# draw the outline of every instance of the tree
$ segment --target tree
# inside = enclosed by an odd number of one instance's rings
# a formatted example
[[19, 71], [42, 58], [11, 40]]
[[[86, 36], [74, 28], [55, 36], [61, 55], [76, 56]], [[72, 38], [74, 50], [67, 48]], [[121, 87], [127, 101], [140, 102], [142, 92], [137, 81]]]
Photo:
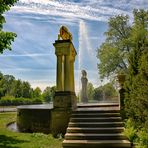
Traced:
[[4, 97], [5, 91], [5, 90], [3, 86], [4, 86], [4, 78], [2, 73], [0, 71], [0, 99], [3, 95]]
[[94, 89], [93, 98], [94, 100], [101, 101], [103, 100], [103, 92], [101, 87], [96, 88]]
[[17, 3], [17, 0], [0, 0], [0, 53], [3, 53], [4, 50], [7, 49], [11, 50], [11, 42], [15, 40], [14, 39], [17, 35], [14, 33], [10, 32], [6, 32], [2, 31], [3, 27], [3, 24], [6, 22], [4, 16], [2, 15], [4, 12], [9, 10], [11, 6], [13, 6], [16, 1]]
[[89, 100], [93, 100], [93, 96], [94, 90], [93, 84], [89, 82], [87, 85], [87, 95]]
[[108, 83], [103, 86], [102, 87], [103, 93], [104, 91], [105, 99], [111, 99], [116, 96], [117, 96], [117, 92], [112, 83]]
[[50, 102], [52, 97], [51, 94], [51, 88], [50, 87], [46, 87], [42, 94], [42, 96], [45, 102]]
[[22, 82], [22, 97], [27, 98], [31, 98], [31, 87], [29, 83], [27, 82]]
[[4, 86], [2, 86], [6, 89], [5, 90], [6, 95], [10, 95], [10, 92], [12, 88], [12, 86], [15, 80], [15, 77], [11, 75], [4, 75]]
[[145, 127], [146, 130], [148, 127], [148, 77], [148, 11], [140, 10], [135, 10], [134, 13], [134, 21], [129, 39], [130, 39], [131, 53], [130, 51], [129, 58], [129, 65], [128, 70], [129, 72], [126, 79], [125, 86], [126, 94], [125, 101], [125, 105], [126, 115], [130, 117], [134, 122], [136, 126], [141, 127]]
[[18, 98], [22, 97], [22, 81], [20, 80], [16, 80], [14, 86], [14, 90], [13, 91], [15, 92], [13, 92], [15, 96], [14, 97]]
[[114, 75], [114, 74], [119, 72], [122, 70], [127, 71], [128, 64], [128, 60], [127, 56], [130, 51], [130, 47], [128, 44], [129, 42], [128, 37], [130, 33], [131, 28], [129, 24], [129, 20], [128, 16], [120, 15], [113, 17], [110, 18], [108, 23], [109, 27], [107, 32], [105, 32], [106, 38], [105, 42], [98, 48], [97, 53], [97, 57], [99, 60], [98, 67], [101, 78], [108, 77]]
[[93, 99], [96, 100], [102, 101], [103, 99], [107, 100], [105, 99], [111, 99], [115, 97], [116, 95], [117, 97], [117, 92], [115, 88], [114, 88], [112, 83], [108, 83], [102, 86], [100, 86], [94, 89], [93, 95]]
[[52, 102], [55, 94], [56, 88], [56, 86], [52, 86], [51, 89], [51, 100]]
[[33, 92], [33, 98], [40, 98], [41, 96], [41, 92], [42, 92], [40, 88], [38, 87], [36, 87]]

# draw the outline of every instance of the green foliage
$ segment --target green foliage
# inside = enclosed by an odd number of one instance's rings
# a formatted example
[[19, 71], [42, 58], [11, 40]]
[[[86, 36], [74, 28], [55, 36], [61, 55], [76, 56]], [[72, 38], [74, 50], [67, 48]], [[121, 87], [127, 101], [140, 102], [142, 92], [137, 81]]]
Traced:
[[38, 87], [36, 87], [33, 92], [33, 98], [40, 98], [41, 96], [41, 92], [42, 92], [40, 88]]
[[2, 31], [3, 27], [3, 23], [5, 23], [5, 19], [3, 15], [2, 15], [4, 12], [9, 10], [11, 6], [13, 6], [16, 1], [17, 3], [17, 0], [0, 0], [0, 53], [3, 53], [4, 50], [7, 49], [11, 50], [11, 44], [13, 40], [14, 42], [14, 39], [17, 35], [14, 33], [10, 32], [6, 32]]
[[56, 87], [54, 86], [52, 87], [46, 87], [42, 94], [42, 97], [45, 102], [49, 102], [52, 101], [56, 90]]
[[117, 96], [117, 92], [112, 83], [108, 83], [103, 86], [102, 87], [103, 92], [104, 90], [105, 98], [107, 99]]
[[131, 28], [129, 25], [129, 20], [128, 16], [121, 15], [117, 15], [119, 16], [111, 17], [108, 23], [109, 27], [107, 32], [105, 32], [106, 38], [105, 42], [98, 48], [97, 53], [97, 57], [99, 60], [99, 62], [98, 67], [101, 78], [108, 77], [109, 77], [121, 71], [122, 70], [127, 71], [128, 61], [127, 56], [130, 51], [130, 48], [128, 44], [129, 42], [128, 37], [130, 33]]
[[135, 142], [137, 137], [137, 132], [136, 134], [137, 131], [133, 125], [133, 123], [131, 119], [129, 119], [125, 122], [125, 126], [124, 135], [126, 135], [131, 142]]
[[38, 98], [37, 99], [23, 98], [16, 98], [12, 96], [4, 96], [6, 97], [2, 97], [0, 100], [0, 106], [8, 106], [15, 105], [13, 106], [22, 105], [37, 104], [42, 104], [42, 100]]
[[25, 98], [30, 98], [31, 96], [32, 91], [31, 86], [28, 82], [22, 82], [22, 96]]
[[129, 118], [130, 119], [126, 120], [125, 125], [124, 136], [125, 134], [132, 143], [136, 143], [136, 148], [147, 148], [148, 144], [148, 128], [140, 128], [135, 126], [135, 121], [134, 123], [133, 119]]
[[0, 98], [4, 96], [13, 96], [17, 98], [21, 97], [26, 98], [31, 98], [32, 96], [32, 91], [33, 91], [29, 83], [24, 81], [18, 80], [16, 80], [14, 76], [10, 75], [3, 75], [1, 72], [0, 75]]
[[131, 119], [134, 125], [137, 130], [137, 137], [138, 147], [143, 148], [147, 148], [148, 142], [148, 113], [148, 61], [148, 11], [140, 10], [135, 10], [134, 13], [134, 21], [129, 39], [130, 41], [131, 51], [129, 55], [129, 65], [128, 70], [129, 72], [126, 78], [125, 86], [124, 86], [126, 91], [125, 96], [125, 106], [126, 116]]
[[3, 50], [7, 49], [11, 50], [11, 44], [13, 40], [14, 42], [14, 39], [17, 35], [15, 33], [9, 32], [4, 32], [0, 30], [0, 53], [3, 53]]
[[39, 104], [43, 102], [40, 88], [38, 87], [34, 90], [32, 89], [30, 84], [29, 83], [29, 82], [18, 80], [16, 80], [14, 76], [10, 75], [3, 75], [1, 72], [0, 74], [0, 104], [3, 105], [13, 105], [30, 104]]
[[45, 102], [50, 102], [51, 100], [51, 88], [50, 87], [46, 87], [42, 94], [42, 96]]
[[102, 101], [103, 99], [103, 92], [101, 87], [96, 88], [94, 89], [93, 98], [95, 100]]
[[93, 100], [94, 89], [93, 84], [89, 82], [87, 85], [87, 92], [88, 98], [89, 100]]
[[125, 86], [126, 93], [125, 102], [125, 108], [127, 116], [130, 116], [138, 127], [145, 127], [145, 126], [148, 121], [148, 72], [148, 29], [148, 11], [142, 11], [144, 10], [137, 11], [135, 9], [134, 14], [134, 23], [131, 32], [130, 41], [131, 39], [131, 51], [129, 55], [129, 66], [128, 71], [129, 69], [129, 73], [127, 76]]
[[103, 100], [103, 98], [107, 100], [110, 100], [115, 99], [113, 98], [117, 96], [117, 92], [112, 83], [108, 83], [103, 86], [101, 86], [99, 87], [94, 89], [93, 95], [93, 99], [95, 100], [99, 100], [99, 101]]
[[143, 128], [144, 129], [141, 129], [138, 133], [138, 143], [137, 147], [140, 148], [147, 148], [148, 144], [148, 130]]

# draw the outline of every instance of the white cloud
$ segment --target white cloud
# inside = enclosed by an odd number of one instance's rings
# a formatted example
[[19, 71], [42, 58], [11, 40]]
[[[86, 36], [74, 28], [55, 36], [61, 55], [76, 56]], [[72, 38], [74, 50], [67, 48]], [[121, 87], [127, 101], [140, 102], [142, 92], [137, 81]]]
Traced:
[[0, 56], [1, 57], [37, 57], [44, 56], [42, 57], [46, 56], [49, 56], [53, 54], [39, 54], [33, 53], [35, 54], [31, 54], [25, 53], [27, 54], [7, 54], [3, 55], [5, 54], [1, 55]]
[[[96, 0], [92, 1], [93, 0], [85, 1], [86, 2], [81, 1], [77, 3], [73, 2], [59, 0], [57, 1], [41, 0], [35, 1], [37, 0], [20, 0], [17, 4], [17, 5], [13, 7], [13, 10], [19, 12], [35, 13], [47, 15], [58, 16], [66, 17], [76, 19], [85, 19], [101, 21], [107, 21], [108, 18], [112, 15], [122, 14], [122, 13], [131, 15], [131, 7], [136, 7], [137, 9], [136, 3], [132, 0], [131, 1], [127, 3], [127, 1], [119, 1], [115, 0], [115, 1], [108, 0], [106, 1], [102, 0], [100, 1]], [[144, 7], [146, 6], [141, 2], [139, 2], [139, 6]], [[133, 5], [128, 7], [127, 8], [127, 5]]]

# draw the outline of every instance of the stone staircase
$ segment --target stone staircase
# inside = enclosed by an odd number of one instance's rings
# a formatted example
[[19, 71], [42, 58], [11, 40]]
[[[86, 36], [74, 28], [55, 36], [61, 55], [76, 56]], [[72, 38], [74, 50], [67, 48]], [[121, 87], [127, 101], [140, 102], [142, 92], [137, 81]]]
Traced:
[[111, 106], [94, 107], [85, 106], [83, 109], [82, 105], [78, 110], [73, 112], [67, 129], [67, 133], [65, 135], [65, 139], [62, 144], [64, 148], [130, 148], [131, 144], [128, 140], [122, 133], [124, 129], [122, 120], [120, 116], [119, 108], [109, 105]]

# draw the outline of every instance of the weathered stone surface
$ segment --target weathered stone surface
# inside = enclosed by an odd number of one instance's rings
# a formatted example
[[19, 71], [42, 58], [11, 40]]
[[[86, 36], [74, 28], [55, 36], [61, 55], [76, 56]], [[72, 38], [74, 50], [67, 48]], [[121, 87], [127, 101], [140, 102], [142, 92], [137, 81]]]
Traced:
[[70, 109], [64, 110], [58, 109], [54, 109], [52, 112], [52, 120], [51, 124], [52, 134], [54, 137], [57, 137], [58, 134], [60, 134], [64, 135], [66, 132], [66, 128], [67, 130], [68, 125], [72, 110]]
[[53, 136], [55, 137], [59, 134], [62, 133], [64, 135], [66, 132], [66, 128], [68, 127], [68, 123], [71, 115], [71, 112], [76, 109], [76, 96], [74, 92], [66, 91], [61, 92], [63, 91], [59, 92], [56, 92], [55, 95], [53, 103], [54, 109], [52, 111], [52, 118], [51, 127]]
[[17, 111], [17, 125], [20, 131], [25, 132], [40, 132], [47, 133], [47, 134], [51, 132], [51, 126], [50, 128], [51, 122], [51, 110], [53, 109], [41, 109], [37, 108], [39, 109], [32, 108], [28, 109], [29, 108], [24, 109], [26, 108], [18, 108]]
[[67, 108], [71, 108], [72, 110], [76, 109], [76, 103], [77, 99], [76, 101], [76, 96], [74, 92], [66, 91], [57, 91], [59, 92], [55, 92], [54, 101], [53, 99], [53, 104], [54, 108], [65, 108], [65, 111]]

